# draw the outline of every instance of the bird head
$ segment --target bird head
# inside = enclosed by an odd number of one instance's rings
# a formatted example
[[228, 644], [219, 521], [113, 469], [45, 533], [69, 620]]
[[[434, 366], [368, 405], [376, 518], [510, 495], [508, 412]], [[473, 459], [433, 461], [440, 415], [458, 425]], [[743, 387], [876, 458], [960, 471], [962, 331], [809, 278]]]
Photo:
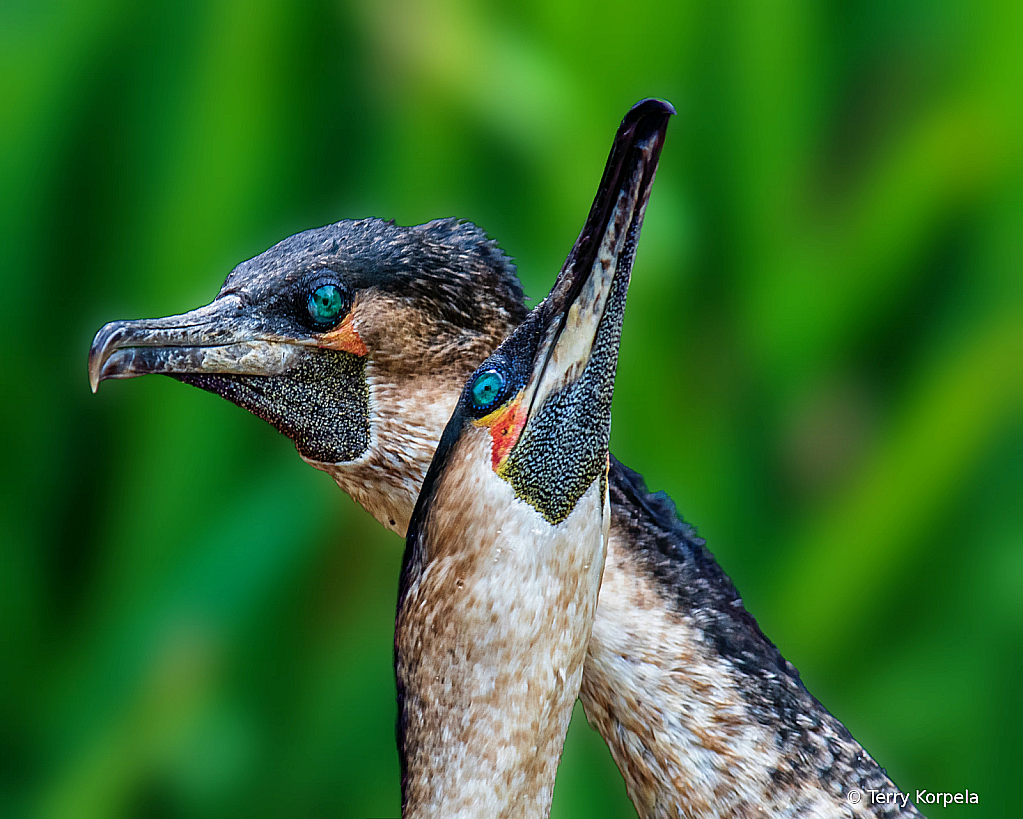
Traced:
[[377, 219], [341, 222], [296, 234], [233, 269], [212, 303], [180, 315], [148, 320], [110, 322], [97, 333], [88, 356], [90, 381], [94, 392], [101, 381], [160, 373], [217, 394], [255, 414], [292, 439], [304, 459], [329, 473], [386, 525], [403, 533], [429, 460], [467, 374], [524, 318], [523, 294], [510, 260], [474, 224], [449, 218], [407, 228]]

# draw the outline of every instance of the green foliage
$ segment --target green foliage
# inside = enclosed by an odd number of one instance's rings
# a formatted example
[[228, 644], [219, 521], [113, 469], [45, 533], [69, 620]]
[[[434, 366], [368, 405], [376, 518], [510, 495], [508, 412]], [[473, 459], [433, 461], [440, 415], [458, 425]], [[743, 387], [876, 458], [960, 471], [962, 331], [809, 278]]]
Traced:
[[[391, 634], [401, 544], [298, 458], [283, 436], [219, 398], [155, 377], [88, 391], [85, 360], [90, 337], [105, 320], [182, 312], [212, 298], [231, 266], [302, 228], [371, 214], [412, 224], [451, 214], [477, 221], [517, 259], [528, 294], [545, 295], [586, 214], [616, 124], [630, 104], [647, 95], [669, 98], [681, 111], [671, 125], [636, 267], [621, 356], [612, 448], [697, 524], [757, 618], [817, 695], [907, 790], [972, 790], [981, 796], [970, 817], [1014, 815], [1018, 809], [1023, 561], [1023, 117], [1021, 3], [647, 3], [643, 4], [404, 2], [10, 2], [0, 9], [4, 123], [0, 131], [4, 480], [0, 585], [0, 814], [25, 817], [398, 816]], [[632, 816], [613, 763], [577, 713], [555, 797], [555, 818]]]

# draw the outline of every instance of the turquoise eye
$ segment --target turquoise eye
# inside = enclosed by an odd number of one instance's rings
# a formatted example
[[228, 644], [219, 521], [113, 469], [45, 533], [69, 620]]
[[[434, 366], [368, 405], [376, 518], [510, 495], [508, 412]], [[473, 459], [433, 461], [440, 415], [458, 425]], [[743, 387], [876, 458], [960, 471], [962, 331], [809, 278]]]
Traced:
[[347, 301], [344, 294], [340, 288], [333, 284], [325, 284], [318, 287], [309, 295], [307, 305], [309, 314], [314, 324], [318, 327], [328, 327], [334, 325], [347, 308]]
[[470, 389], [471, 400], [475, 409], [480, 410], [488, 409], [496, 403], [503, 393], [506, 382], [504, 376], [496, 370], [490, 370], [480, 373], [474, 380]]

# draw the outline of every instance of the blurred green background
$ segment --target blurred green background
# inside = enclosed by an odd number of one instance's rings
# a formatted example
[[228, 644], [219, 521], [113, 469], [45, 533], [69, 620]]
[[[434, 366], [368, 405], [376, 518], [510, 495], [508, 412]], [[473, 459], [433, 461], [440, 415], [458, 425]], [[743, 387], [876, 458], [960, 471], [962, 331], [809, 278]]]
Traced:
[[[0, 8], [3, 122], [0, 132], [4, 457], [0, 594], [0, 814], [15, 817], [398, 816], [391, 633], [402, 541], [382, 530], [270, 427], [214, 396], [159, 377], [87, 388], [86, 355], [91, 336], [106, 320], [173, 314], [209, 301], [232, 266], [293, 232], [345, 218], [379, 215], [408, 225], [451, 214], [477, 221], [517, 259], [528, 294], [543, 297], [583, 221], [619, 118], [639, 97], [661, 95], [680, 109], [671, 125], [638, 256], [622, 348], [613, 440], [615, 454], [673, 496], [737, 584], [749, 609], [818, 696], [906, 790], [976, 791], [980, 805], [927, 811], [928, 815], [1018, 816], [1023, 724], [1023, 183], [1023, 6], [1018, 2], [661, 3], [503, 2], [156, 2], [7, 0]], [[635, 816], [605, 748], [577, 710], [555, 794], [555, 819]]]

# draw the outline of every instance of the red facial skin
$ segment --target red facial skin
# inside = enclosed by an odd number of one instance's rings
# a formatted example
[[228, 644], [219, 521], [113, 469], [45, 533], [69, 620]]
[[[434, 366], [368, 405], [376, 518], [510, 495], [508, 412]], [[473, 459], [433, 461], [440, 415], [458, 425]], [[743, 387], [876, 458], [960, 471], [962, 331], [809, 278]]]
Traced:
[[354, 326], [354, 318], [355, 312], [354, 307], [339, 326], [320, 337], [318, 346], [350, 353], [361, 357], [367, 355], [368, 350]]
[[521, 393], [515, 399], [481, 419], [474, 422], [477, 426], [483, 426], [489, 428], [492, 439], [492, 468], [497, 471], [518, 439], [527, 419], [527, 409], [522, 403]]

